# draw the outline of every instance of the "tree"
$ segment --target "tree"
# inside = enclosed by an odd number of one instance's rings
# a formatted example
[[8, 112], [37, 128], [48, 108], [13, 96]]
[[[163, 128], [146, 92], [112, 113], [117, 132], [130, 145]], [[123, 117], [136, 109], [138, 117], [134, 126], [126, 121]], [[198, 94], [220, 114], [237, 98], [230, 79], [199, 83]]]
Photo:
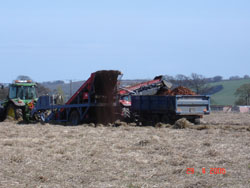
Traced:
[[250, 84], [244, 84], [242, 85], [238, 88], [234, 94], [236, 95], [234, 96], [238, 96], [238, 100], [236, 101], [236, 105], [249, 105], [250, 103]]
[[240, 80], [241, 79], [240, 76], [236, 76], [238, 75], [229, 77], [229, 80]]
[[166, 80], [171, 82], [175, 80], [173, 76], [168, 75], [164, 75], [164, 77]]
[[204, 76], [194, 73], [192, 73], [190, 77], [189, 83], [191, 88], [195, 90], [194, 91], [198, 94], [202, 94], [203, 90], [204, 91], [206, 87], [206, 78]]
[[245, 101], [246, 100], [242, 98], [238, 98], [235, 102], [235, 105], [246, 105]]
[[181, 74], [179, 74], [175, 76], [175, 81], [177, 86], [182, 86], [189, 87], [190, 81], [189, 77]]
[[214, 79], [212, 78], [207, 78], [205, 79], [206, 83], [210, 83], [214, 82]]
[[243, 79], [244, 78], [245, 79], [249, 79], [250, 77], [249, 75], [244, 75]]
[[37, 83], [37, 90], [38, 96], [47, 95], [51, 92], [50, 89], [47, 88], [42, 85], [43, 84]]
[[217, 82], [222, 81], [223, 77], [221, 76], [214, 76], [213, 78], [213, 82]]

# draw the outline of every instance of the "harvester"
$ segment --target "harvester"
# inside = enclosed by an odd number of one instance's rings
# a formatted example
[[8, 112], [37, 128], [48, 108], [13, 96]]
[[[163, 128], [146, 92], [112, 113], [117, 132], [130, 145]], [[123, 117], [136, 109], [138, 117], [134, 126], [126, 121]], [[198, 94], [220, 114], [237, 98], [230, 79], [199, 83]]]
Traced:
[[38, 117], [38, 119], [47, 122], [66, 122], [71, 125], [76, 125], [82, 122], [92, 122], [96, 123], [101, 122], [111, 122], [115, 120], [117, 95], [117, 90], [119, 77], [122, 73], [119, 71], [111, 70], [109, 71], [99, 71], [92, 73], [88, 80], [84, 83], [66, 103], [62, 105], [55, 104], [52, 96], [41, 96], [38, 100], [36, 105], [32, 111], [31, 116]]
[[15, 80], [14, 83], [10, 84], [9, 86], [9, 90], [8, 95], [6, 99], [0, 102], [0, 120], [4, 120], [6, 117], [11, 119], [20, 121], [25, 120], [29, 121], [31, 119], [30, 114], [30, 113], [34, 106], [37, 100], [37, 96], [36, 87], [37, 87], [36, 83], [35, 83], [30, 80]]
[[157, 77], [151, 81], [145, 82], [117, 90], [119, 82], [120, 71], [109, 70], [111, 71], [99, 71], [92, 73], [90, 77], [77, 91], [69, 100], [66, 104], [61, 105], [55, 104], [52, 96], [41, 96], [38, 100], [34, 108], [31, 113], [31, 117], [37, 117], [41, 120], [47, 122], [65, 122], [72, 125], [76, 125], [83, 122], [90, 123], [103, 123], [114, 122], [117, 118], [122, 118], [122, 120], [146, 122], [146, 123], [153, 122], [165, 122], [174, 121], [183, 117], [196, 122], [204, 115], [210, 113], [210, 100], [209, 96], [197, 95], [181, 95], [177, 94], [173, 96], [161, 96], [157, 95], [162, 88], [168, 89], [171, 88], [171, 84], [162, 76]]

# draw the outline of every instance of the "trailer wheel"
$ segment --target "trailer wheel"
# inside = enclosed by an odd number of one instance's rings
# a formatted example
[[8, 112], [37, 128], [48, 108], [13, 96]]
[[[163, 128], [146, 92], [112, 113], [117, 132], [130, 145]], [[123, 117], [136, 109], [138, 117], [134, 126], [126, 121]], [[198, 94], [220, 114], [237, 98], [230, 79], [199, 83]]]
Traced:
[[199, 118], [195, 118], [194, 121], [195, 126], [196, 125], [200, 125], [201, 121], [201, 119]]
[[79, 113], [75, 110], [71, 112], [69, 120], [70, 125], [75, 125], [75, 126], [79, 124], [80, 122], [80, 120]]

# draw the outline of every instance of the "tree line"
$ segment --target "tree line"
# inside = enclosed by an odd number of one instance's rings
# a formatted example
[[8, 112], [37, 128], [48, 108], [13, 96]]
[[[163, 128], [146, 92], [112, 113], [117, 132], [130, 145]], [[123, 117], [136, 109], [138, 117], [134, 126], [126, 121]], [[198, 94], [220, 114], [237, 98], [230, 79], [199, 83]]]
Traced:
[[[200, 94], [213, 94], [223, 89], [222, 85], [213, 86], [209, 86], [209, 83], [218, 82], [223, 81], [224, 80], [222, 76], [218, 75], [213, 77], [208, 78], [200, 74], [194, 73], [193, 73], [189, 76], [188, 76], [181, 74], [177, 74], [176, 76], [172, 76], [166, 75], [165, 78], [173, 84], [173, 87], [183, 86], [192, 89], [195, 93]], [[250, 105], [250, 82], [249, 84], [245, 84], [239, 87], [234, 94], [238, 98], [235, 104], [238, 105]], [[45, 95], [49, 93], [51, 93], [50, 89], [44, 86], [44, 85], [49, 84], [65, 84], [65, 82], [60, 80], [52, 82], [39, 83], [37, 84], [37, 88], [38, 96]], [[8, 88], [3, 88], [0, 83], [0, 100], [5, 99], [8, 93]], [[228, 80], [250, 79], [250, 75], [244, 75], [243, 77], [237, 76], [231, 76]], [[17, 77], [18, 80], [31, 80], [31, 77], [22, 75]], [[56, 92], [59, 93], [59, 91]], [[61, 89], [56, 89], [59, 90]]]
[[183, 75], [184, 74], [179, 74], [175, 76], [165, 76], [167, 80], [171, 82], [173, 85], [173, 87], [183, 86], [191, 89], [197, 94], [210, 94], [210, 91], [214, 90], [214, 87], [210, 86], [208, 86], [209, 83], [218, 82], [223, 80], [223, 77], [221, 76], [216, 76], [209, 78], [207, 78], [201, 74], [193, 73], [189, 76]]

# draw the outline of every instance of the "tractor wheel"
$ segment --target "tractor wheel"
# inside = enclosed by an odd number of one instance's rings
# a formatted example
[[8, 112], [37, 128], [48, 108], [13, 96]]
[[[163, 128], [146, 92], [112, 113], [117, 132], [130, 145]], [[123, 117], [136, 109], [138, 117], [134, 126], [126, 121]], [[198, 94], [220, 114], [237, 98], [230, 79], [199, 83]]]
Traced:
[[71, 125], [75, 125], [75, 126], [79, 124], [80, 122], [80, 120], [79, 113], [75, 110], [71, 112], [69, 120], [69, 124]]
[[13, 120], [22, 121], [23, 119], [23, 113], [21, 108], [19, 108], [12, 104], [9, 104], [7, 108], [7, 118]]
[[3, 108], [0, 108], [0, 122], [4, 121], [5, 117], [5, 112]]

